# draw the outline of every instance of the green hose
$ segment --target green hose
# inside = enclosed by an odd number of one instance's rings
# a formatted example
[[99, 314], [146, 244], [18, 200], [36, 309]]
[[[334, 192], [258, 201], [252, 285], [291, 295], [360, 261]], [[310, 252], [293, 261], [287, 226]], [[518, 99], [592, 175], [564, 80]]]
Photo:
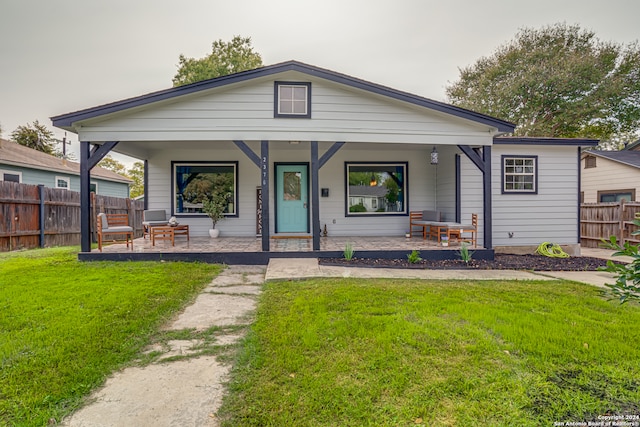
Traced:
[[536, 250], [536, 253], [545, 256], [555, 258], [568, 258], [569, 256], [567, 253], [563, 251], [560, 245], [549, 242], [542, 242]]

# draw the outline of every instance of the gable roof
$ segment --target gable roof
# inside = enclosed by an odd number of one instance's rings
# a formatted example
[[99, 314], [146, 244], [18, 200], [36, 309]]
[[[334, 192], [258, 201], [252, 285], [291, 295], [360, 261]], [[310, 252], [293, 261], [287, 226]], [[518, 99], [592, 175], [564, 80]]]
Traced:
[[387, 194], [388, 190], [386, 187], [379, 186], [357, 185], [349, 185], [349, 194], [356, 197], [358, 196], [383, 197]]
[[[59, 158], [19, 144], [15, 142], [6, 140], [0, 139], [0, 166], [4, 164], [21, 167], [62, 173], [80, 176], [80, 164], [75, 162]], [[128, 184], [133, 182], [132, 180], [102, 167], [96, 166], [91, 171], [91, 177]]]
[[640, 139], [638, 139], [638, 140], [632, 143], [627, 144], [623, 149], [624, 150], [640, 150]]
[[515, 124], [458, 107], [380, 85], [329, 70], [295, 61], [289, 61], [277, 64], [241, 72], [155, 92], [78, 111], [51, 117], [54, 126], [74, 132], [72, 125], [76, 122], [141, 106], [202, 91], [289, 71], [294, 71], [384, 96], [454, 116], [497, 128], [499, 132], [510, 133], [515, 129]]
[[640, 168], [640, 151], [629, 151], [625, 150], [619, 151], [609, 151], [591, 150], [583, 152], [583, 157], [591, 154], [600, 157], [604, 158], [623, 164], [637, 168]]

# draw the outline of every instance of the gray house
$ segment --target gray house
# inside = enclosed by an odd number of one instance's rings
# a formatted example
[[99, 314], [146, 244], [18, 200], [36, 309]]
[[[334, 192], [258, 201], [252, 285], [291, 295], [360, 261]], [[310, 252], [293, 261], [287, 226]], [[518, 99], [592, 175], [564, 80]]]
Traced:
[[[0, 181], [10, 181], [33, 185], [43, 185], [47, 187], [64, 189], [80, 192], [80, 164], [72, 161], [61, 159], [7, 140], [0, 139]], [[100, 167], [96, 167], [92, 170], [89, 190], [101, 195], [125, 198], [129, 197], [129, 186], [132, 182], [130, 179]]]
[[[206, 236], [211, 223], [201, 211], [186, 208], [197, 204], [204, 188], [219, 187], [232, 196], [220, 228], [224, 236], [254, 236], [258, 224], [262, 231], [262, 251], [268, 251], [271, 236], [296, 235], [313, 238], [313, 250], [320, 250], [320, 232], [326, 225], [330, 236], [403, 236], [409, 225], [410, 210], [439, 210], [446, 221], [469, 223], [473, 212], [479, 214], [478, 242], [488, 250], [504, 246], [534, 247], [546, 240], [579, 248], [580, 148], [598, 144], [595, 140], [500, 137], [514, 131], [515, 125], [492, 117], [296, 61], [289, 61], [53, 117], [53, 126], [78, 134], [81, 146], [84, 251], [89, 251], [88, 173], [100, 159], [112, 150], [144, 160], [146, 173], [146, 201], [149, 209], [163, 209], [189, 226], [193, 236]], [[348, 184], [355, 175], [364, 177], [364, 185], [381, 187], [380, 179], [395, 181], [393, 198], [380, 188], [375, 195], [377, 208], [353, 209], [354, 204], [366, 203], [361, 187]], [[373, 192], [366, 195], [373, 206]]]

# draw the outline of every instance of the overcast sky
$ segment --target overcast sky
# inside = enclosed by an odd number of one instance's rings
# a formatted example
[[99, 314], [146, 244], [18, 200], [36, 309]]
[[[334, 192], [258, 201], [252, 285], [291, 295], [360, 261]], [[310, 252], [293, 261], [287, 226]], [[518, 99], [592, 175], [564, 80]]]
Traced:
[[[601, 40], [627, 44], [640, 39], [640, 1], [636, 0], [320, 0], [18, 0], [0, 0], [0, 124], [5, 140], [19, 126], [39, 120], [62, 138], [63, 132], [52, 127], [49, 117], [171, 87], [179, 54], [198, 58], [209, 54], [213, 40], [229, 41], [234, 35], [251, 37], [255, 51], [261, 54], [265, 65], [296, 60], [444, 102], [445, 86], [459, 77], [459, 68], [471, 65], [480, 57], [492, 54], [498, 46], [511, 40], [521, 27], [541, 27], [562, 21], [595, 31]], [[76, 152], [78, 143], [75, 135], [68, 135]]]

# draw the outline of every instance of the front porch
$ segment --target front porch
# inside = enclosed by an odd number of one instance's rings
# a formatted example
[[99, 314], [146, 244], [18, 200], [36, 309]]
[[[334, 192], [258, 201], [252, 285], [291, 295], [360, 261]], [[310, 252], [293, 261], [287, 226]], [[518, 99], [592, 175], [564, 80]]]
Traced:
[[[157, 242], [154, 247], [149, 239], [138, 238], [134, 240], [133, 251], [123, 243], [110, 244], [104, 245], [102, 253], [95, 249], [90, 252], [79, 253], [79, 259], [85, 261], [127, 260], [144, 261], [194, 261], [214, 263], [256, 265], [267, 265], [270, 258], [326, 258], [343, 257], [343, 252], [348, 242], [352, 245], [355, 257], [366, 258], [389, 258], [406, 259], [407, 254], [414, 250], [418, 250], [423, 259], [459, 259], [460, 244], [453, 244], [448, 247], [439, 246], [434, 240], [424, 240], [417, 235], [412, 238], [396, 237], [320, 237], [320, 251], [313, 251], [313, 239], [303, 238], [270, 239], [270, 251], [262, 251], [262, 237], [222, 237], [215, 239], [208, 237], [176, 237], [174, 246], [168, 241]], [[494, 251], [481, 248], [472, 248], [473, 257], [477, 259], [493, 259]]]

